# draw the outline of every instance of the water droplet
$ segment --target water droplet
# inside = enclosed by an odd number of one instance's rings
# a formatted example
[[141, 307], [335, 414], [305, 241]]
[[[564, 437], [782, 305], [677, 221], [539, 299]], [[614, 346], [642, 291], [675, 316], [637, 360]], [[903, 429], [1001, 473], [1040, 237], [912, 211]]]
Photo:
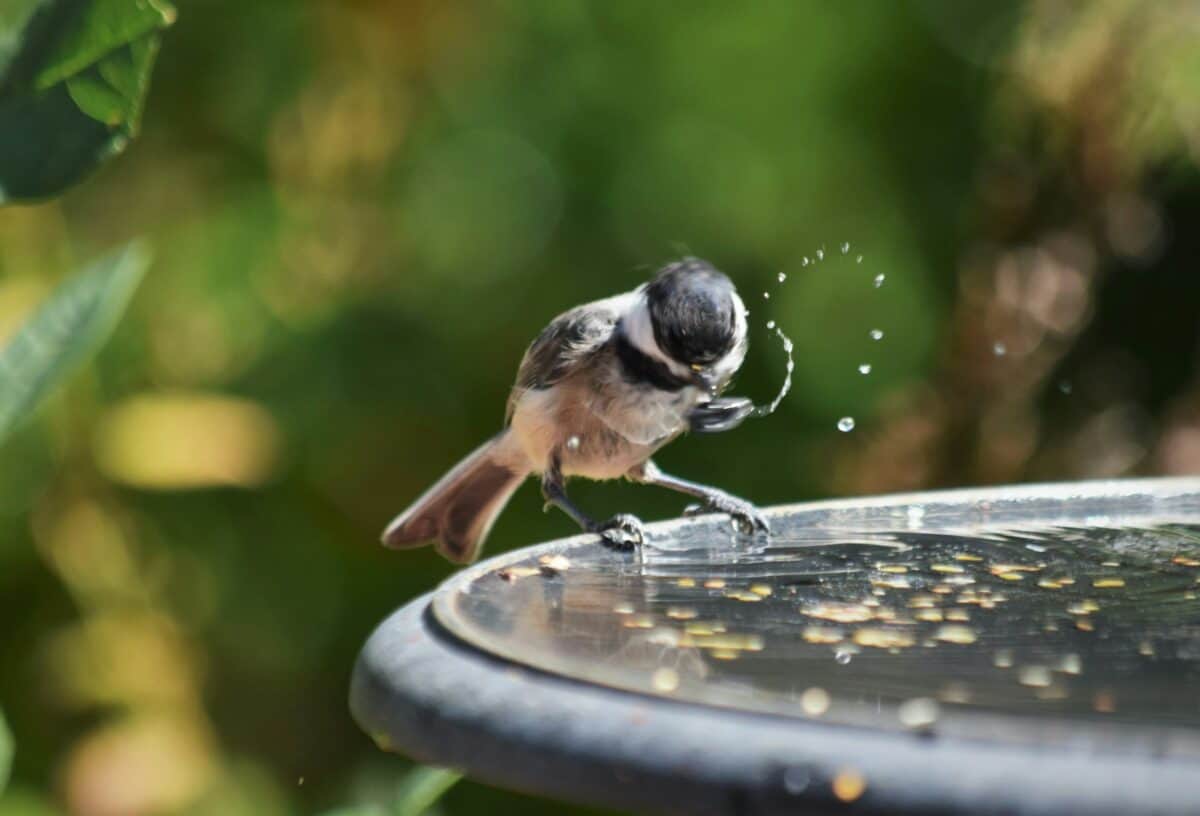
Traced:
[[774, 329], [776, 325], [775, 321], [773, 320], [768, 320], [766, 324], [766, 328], [769, 329]]
[[996, 342], [993, 346], [993, 353], [997, 356], [1004, 356], [1007, 351], [1006, 345], [1002, 342]]
[[843, 255], [848, 254], [849, 250], [850, 250], [850, 246], [849, 242], [843, 242], [841, 246], [841, 251]]
[[856, 258], [856, 262], [857, 264], [861, 264], [863, 260], [863, 256], [859, 254]]
[[835, 661], [840, 665], [848, 665], [851, 661], [853, 657], [852, 653], [848, 651], [840, 650], [835, 653]]
[[786, 273], [782, 272], [778, 272], [777, 279], [780, 284], [784, 283], [787, 277]]
[[871, 364], [867, 363], [863, 363], [858, 366], [858, 370], [860, 374], [865, 375], [869, 374], [871, 372], [872, 368]]
[[823, 260], [824, 256], [824, 252], [823, 249], [819, 249], [815, 252], [815, 256], [818, 261]]
[[804, 256], [801, 261], [801, 266], [804, 267], [808, 266], [810, 262], [810, 259], [806, 256]]
[[853, 417], [846, 416], [840, 419], [837, 424], [838, 430], [845, 433], [852, 431], [855, 427], [855, 421]]
[[764, 299], [770, 299], [770, 293], [764, 290], [763, 295], [762, 295]]
[[873, 284], [875, 288], [881, 288], [886, 278], [885, 274], [881, 273], [875, 276], [873, 280]]
[[1062, 380], [1058, 385], [1058, 389], [1062, 394], [1067, 395], [1071, 394], [1073, 389], [1072, 383], [1068, 380]]
[[581, 441], [579, 437], [573, 434], [566, 442], [566, 446], [569, 451], [578, 451], [581, 445]]
[[808, 788], [811, 783], [811, 774], [809, 770], [803, 767], [787, 767], [783, 774], [783, 781], [786, 791], [793, 796], [797, 796], [804, 793]]
[[869, 333], [870, 338], [875, 341], [881, 340], [884, 336], [884, 332], [879, 329], [872, 329]]

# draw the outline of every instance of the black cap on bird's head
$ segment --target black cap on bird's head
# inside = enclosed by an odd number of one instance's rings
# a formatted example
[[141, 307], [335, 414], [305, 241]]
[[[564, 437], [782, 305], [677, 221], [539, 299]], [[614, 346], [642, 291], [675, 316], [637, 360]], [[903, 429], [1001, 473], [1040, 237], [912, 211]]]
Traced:
[[741, 303], [729, 278], [705, 261], [694, 258], [686, 258], [664, 267], [646, 287], [645, 295], [655, 342], [662, 351], [673, 359], [695, 369], [710, 366], [730, 353], [740, 343], [738, 312]]

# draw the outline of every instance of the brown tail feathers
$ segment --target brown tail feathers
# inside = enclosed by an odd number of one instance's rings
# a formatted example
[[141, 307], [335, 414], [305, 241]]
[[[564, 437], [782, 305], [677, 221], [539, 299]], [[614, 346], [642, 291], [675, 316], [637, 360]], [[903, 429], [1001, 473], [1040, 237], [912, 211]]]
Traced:
[[433, 541], [436, 550], [452, 562], [467, 564], [475, 561], [494, 522], [527, 473], [513, 469], [507, 447], [511, 439], [506, 430], [472, 452], [389, 524], [382, 536], [383, 543], [390, 548], [407, 549]]

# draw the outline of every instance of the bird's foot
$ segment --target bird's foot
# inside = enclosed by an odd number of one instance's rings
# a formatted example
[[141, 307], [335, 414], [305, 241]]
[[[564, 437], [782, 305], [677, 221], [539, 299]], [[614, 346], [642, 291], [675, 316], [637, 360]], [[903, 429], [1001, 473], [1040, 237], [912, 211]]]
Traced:
[[728, 514], [739, 532], [751, 535], [758, 533], [770, 534], [770, 527], [765, 516], [750, 502], [720, 491], [715, 491], [706, 497], [703, 503], [690, 505], [684, 510], [684, 515], [697, 515], [710, 512], [716, 512]]
[[597, 525], [593, 531], [599, 535], [604, 546], [620, 551], [629, 551], [643, 544], [645, 536], [643, 523], [636, 516], [629, 514], [618, 514], [610, 519]]

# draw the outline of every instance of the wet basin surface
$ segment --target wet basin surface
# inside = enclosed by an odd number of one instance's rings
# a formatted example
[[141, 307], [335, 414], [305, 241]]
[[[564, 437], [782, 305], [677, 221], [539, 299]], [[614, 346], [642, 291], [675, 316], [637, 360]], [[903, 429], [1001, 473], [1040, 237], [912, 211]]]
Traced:
[[1200, 757], [1200, 504], [1193, 484], [1147, 496], [1075, 495], [1047, 498], [1035, 492], [931, 494], [918, 503], [899, 498], [775, 509], [772, 536], [764, 540], [738, 536], [720, 516], [657, 528], [640, 553], [613, 553], [583, 536], [501, 557], [457, 575], [435, 595], [433, 610], [440, 625], [476, 648], [513, 662], [588, 683], [695, 704], [856, 726], [1037, 742], [1069, 741], [1079, 728], [1111, 731], [1128, 750]]

